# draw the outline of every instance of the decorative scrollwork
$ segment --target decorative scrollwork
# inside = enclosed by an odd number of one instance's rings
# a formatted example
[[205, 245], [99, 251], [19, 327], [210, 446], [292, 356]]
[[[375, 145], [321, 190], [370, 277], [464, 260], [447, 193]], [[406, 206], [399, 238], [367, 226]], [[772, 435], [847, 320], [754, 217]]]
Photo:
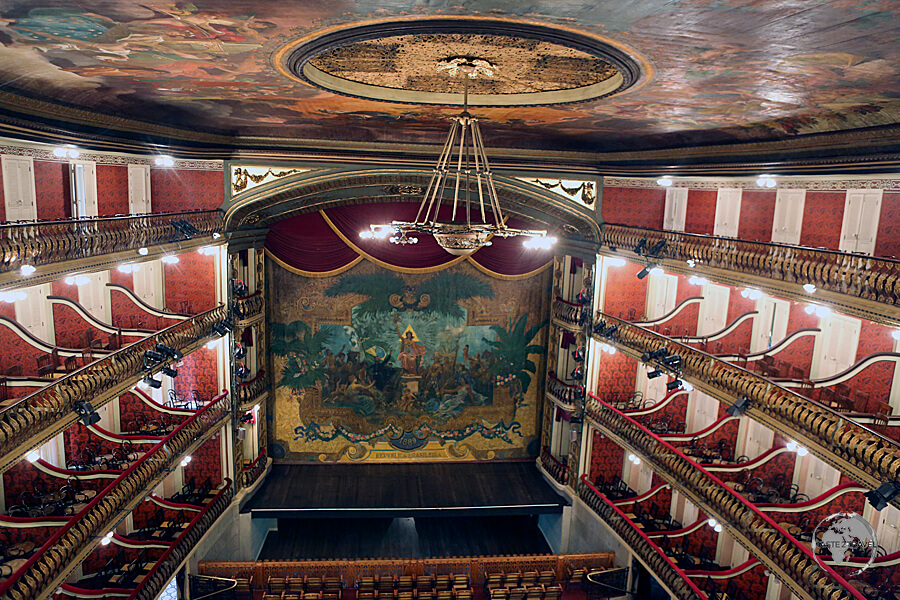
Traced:
[[[267, 178], [278, 179], [294, 174], [306, 172], [310, 169], [287, 169], [279, 171], [275, 171], [271, 168], [267, 168], [265, 171], [252, 173], [250, 171], [253, 167], [246, 168], [234, 167], [232, 170], [232, 190], [235, 195], [244, 191], [251, 187], [263, 183]], [[262, 170], [260, 168], [256, 168], [257, 172]]]

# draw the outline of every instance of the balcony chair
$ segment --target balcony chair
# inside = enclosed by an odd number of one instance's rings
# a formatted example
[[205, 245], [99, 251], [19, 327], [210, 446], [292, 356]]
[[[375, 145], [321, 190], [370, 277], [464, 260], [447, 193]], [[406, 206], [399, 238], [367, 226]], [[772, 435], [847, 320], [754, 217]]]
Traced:
[[525, 600], [526, 594], [526, 589], [521, 587], [510, 588], [510, 593], [509, 600]]
[[23, 377], [23, 367], [21, 364], [17, 364], [11, 366], [6, 369], [5, 373], [6, 377]]
[[[490, 600], [509, 600], [510, 596], [510, 590], [507, 588], [495, 588], [490, 590]], [[419, 593], [419, 600], [423, 597]]]

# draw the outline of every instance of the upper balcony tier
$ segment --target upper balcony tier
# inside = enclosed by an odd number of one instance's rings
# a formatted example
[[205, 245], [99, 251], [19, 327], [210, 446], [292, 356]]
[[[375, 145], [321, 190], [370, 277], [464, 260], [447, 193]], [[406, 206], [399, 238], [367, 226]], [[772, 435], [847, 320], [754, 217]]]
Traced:
[[[665, 349], [668, 356], [678, 356], [681, 360], [677, 372], [680, 379], [689, 381], [702, 392], [734, 406], [731, 410], [736, 413], [743, 413], [786, 437], [794, 440], [824, 461], [871, 489], [876, 489], [885, 481], [900, 481], [900, 444], [815, 401], [795, 393], [762, 376], [644, 328], [599, 312], [594, 327], [596, 337], [614, 346], [639, 361], [645, 353]], [[892, 499], [891, 503], [900, 508], [900, 497]]]
[[[50, 221], [16, 222], [0, 225], [0, 286], [7, 288], [29, 286], [54, 280], [66, 275], [95, 268], [106, 269], [119, 262], [157, 259], [170, 253], [206, 245], [221, 237], [225, 228], [221, 210], [200, 211], [138, 215], [104, 218], [92, 218]], [[35, 267], [33, 274], [23, 278], [22, 266]]]
[[[717, 282], [739, 287], [752, 287], [786, 298], [801, 301], [821, 301], [837, 306], [841, 312], [893, 326], [900, 324], [900, 261], [896, 260], [815, 248], [633, 227], [607, 223], [602, 226], [600, 253], [624, 256], [633, 260], [655, 264], [669, 271], [688, 275], [702, 273]], [[804, 290], [803, 286], [808, 284], [816, 287], [814, 294]], [[651, 255], [651, 251], [663, 242], [661, 248]]]

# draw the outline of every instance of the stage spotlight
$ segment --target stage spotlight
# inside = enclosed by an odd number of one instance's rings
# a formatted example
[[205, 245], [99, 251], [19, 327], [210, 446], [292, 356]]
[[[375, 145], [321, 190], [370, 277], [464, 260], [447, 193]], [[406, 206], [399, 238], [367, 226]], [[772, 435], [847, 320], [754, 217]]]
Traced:
[[158, 343], [155, 347], [156, 351], [169, 357], [176, 360], [179, 360], [183, 358], [183, 353], [162, 343]]
[[156, 362], [161, 362], [166, 360], [166, 356], [162, 353], [151, 350], [147, 350], [144, 354], [144, 358], [145, 362], [149, 361]]
[[602, 320], [593, 325], [593, 332], [597, 334], [600, 334], [607, 326], [607, 322], [603, 320]]
[[647, 374], [647, 378], [650, 379], [654, 379], [664, 374], [661, 370], [655, 369]]
[[240, 417], [239, 422], [243, 424], [249, 423], [253, 421], [253, 414], [250, 412], [246, 413]]
[[234, 352], [234, 360], [240, 360], [246, 356], [247, 352], [243, 345], [239, 343], [235, 343]]
[[97, 423], [101, 419], [99, 413], [98, 415], [90, 402], [82, 401], [78, 401], [73, 404], [73, 408], [80, 419], [85, 426], [89, 426]]
[[218, 335], [223, 336], [227, 335], [228, 329], [223, 326], [222, 323], [215, 323], [211, 326], [213, 331], [217, 333]]
[[739, 416], [743, 414], [743, 413], [750, 404], [750, 400], [747, 398], [740, 398], [739, 400], [725, 410], [731, 416]]
[[167, 365], [162, 367], [161, 372], [167, 376], [171, 378], [177, 377], [178, 373], [176, 369]]
[[667, 391], [671, 392], [681, 387], [682, 385], [682, 381], [678, 379], [676, 379], [672, 381], [667, 383], [666, 386]]
[[659, 361], [667, 367], [674, 370], [680, 369], [682, 361], [681, 357], [677, 355], [671, 355], [663, 358]]
[[659, 348], [659, 349], [644, 353], [641, 357], [641, 362], [645, 362], [662, 358], [668, 355], [668, 348]]
[[646, 238], [641, 238], [637, 244], [634, 249], [634, 252], [639, 255], [641, 255], [645, 248], [646, 248], [647, 240]]
[[617, 333], [618, 329], [618, 325], [612, 325], [612, 326], [608, 328], [600, 334], [601, 336], [606, 337], [610, 337]]
[[582, 288], [576, 296], [576, 301], [580, 304], [585, 305], [590, 304], [591, 300], [590, 293], [586, 288]]
[[884, 510], [892, 500], [900, 494], [900, 483], [891, 481], [883, 483], [875, 490], [863, 493], [875, 510]]
[[239, 363], [236, 369], [235, 373], [238, 378], [243, 379], [249, 376], [250, 372], [249, 368], [243, 363]]
[[666, 239], [663, 239], [654, 244], [647, 253], [647, 256], [655, 256], [665, 247], [666, 243]]
[[143, 378], [142, 381], [144, 384], [154, 389], [158, 389], [162, 387], [162, 382], [153, 378], [152, 376], [148, 375]]
[[574, 369], [571, 374], [571, 379], [579, 381], [583, 380], [584, 376], [584, 367], [580, 365]]
[[583, 346], [579, 346], [573, 351], [572, 358], [577, 362], [583, 362], [585, 359], [585, 349]]
[[646, 278], [653, 270], [653, 269], [657, 268], [657, 265], [652, 263], [644, 267], [641, 271], [637, 273], [637, 278], [642, 279]]
[[249, 287], [241, 280], [237, 279], [232, 281], [234, 295], [238, 297], [243, 297], [249, 295]]

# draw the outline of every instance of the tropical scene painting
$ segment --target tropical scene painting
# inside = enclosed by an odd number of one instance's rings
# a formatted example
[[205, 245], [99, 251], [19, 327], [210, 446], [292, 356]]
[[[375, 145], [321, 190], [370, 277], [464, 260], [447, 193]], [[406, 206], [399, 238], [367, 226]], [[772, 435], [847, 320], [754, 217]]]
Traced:
[[275, 455], [288, 461], [489, 459], [523, 457], [535, 452], [538, 406], [547, 330], [546, 273], [518, 281], [496, 280], [463, 263], [431, 274], [400, 274], [365, 261], [335, 277], [307, 278], [272, 265], [273, 307], [269, 331], [276, 390], [270, 443]]

